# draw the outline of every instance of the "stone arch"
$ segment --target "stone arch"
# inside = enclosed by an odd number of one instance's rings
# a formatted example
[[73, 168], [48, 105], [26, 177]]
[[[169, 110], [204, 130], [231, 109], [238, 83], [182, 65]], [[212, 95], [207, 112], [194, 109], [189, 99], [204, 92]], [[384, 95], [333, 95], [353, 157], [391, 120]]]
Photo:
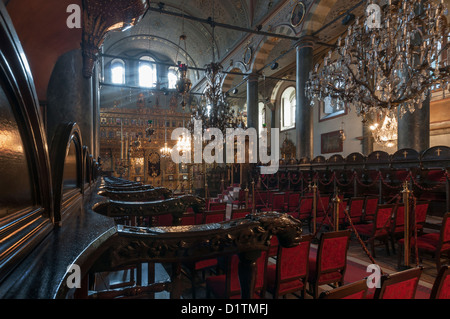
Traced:
[[[258, 44], [258, 48], [255, 52], [253, 60], [251, 65], [249, 69], [254, 73], [258, 71], [264, 67], [267, 62], [267, 59], [270, 53], [276, 45], [280, 42], [281, 38], [275, 37], [264, 37]], [[295, 36], [295, 30], [290, 24], [282, 23], [272, 28], [271, 32], [285, 35], [290, 36]]]
[[301, 31], [298, 33], [301, 35], [310, 35], [322, 27], [328, 15], [331, 11], [334, 6], [339, 0], [321, 0], [319, 1], [314, 1], [310, 7], [309, 7], [303, 23]]
[[[238, 75], [237, 74], [227, 73], [224, 77], [222, 81], [222, 90], [223, 92], [227, 92], [232, 88], [232, 84]], [[232, 65], [230, 65], [226, 72], [232, 72], [241, 73], [245, 74], [245, 67], [243, 63], [241, 62], [236, 62]]]

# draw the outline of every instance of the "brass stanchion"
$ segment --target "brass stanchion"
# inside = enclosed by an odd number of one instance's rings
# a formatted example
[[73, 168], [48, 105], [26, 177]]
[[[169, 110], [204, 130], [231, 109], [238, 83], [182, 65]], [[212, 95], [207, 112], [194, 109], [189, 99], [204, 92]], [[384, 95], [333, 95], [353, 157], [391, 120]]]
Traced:
[[409, 268], [410, 256], [410, 227], [409, 223], [410, 219], [410, 212], [409, 199], [411, 191], [409, 189], [408, 185], [408, 181], [405, 181], [403, 185], [403, 191], [402, 189], [404, 208], [404, 266], [405, 268]]
[[256, 182], [252, 181], [252, 214], [256, 213], [255, 212], [255, 183]]
[[333, 201], [334, 219], [334, 230], [337, 231], [339, 230], [339, 208], [341, 200], [340, 199], [338, 195], [338, 193], [336, 190], [335, 196], [332, 201]]
[[245, 191], [244, 189], [245, 195], [245, 207], [247, 210], [248, 206], [249, 190], [247, 187], [246, 187]]
[[313, 181], [313, 185], [311, 186], [313, 193], [313, 234], [316, 234], [316, 230], [317, 206], [317, 188], [316, 181]]

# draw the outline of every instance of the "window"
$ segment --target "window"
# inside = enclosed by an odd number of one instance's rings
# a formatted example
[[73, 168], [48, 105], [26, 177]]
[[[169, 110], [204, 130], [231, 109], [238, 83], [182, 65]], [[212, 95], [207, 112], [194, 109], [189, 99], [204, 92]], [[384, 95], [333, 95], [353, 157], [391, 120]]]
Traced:
[[145, 56], [141, 58], [139, 64], [139, 85], [142, 87], [155, 87], [157, 78], [156, 65], [151, 62], [156, 62], [151, 57]]
[[111, 62], [111, 80], [113, 84], [124, 84], [125, 82], [125, 65], [123, 61], [119, 59], [116, 59]]
[[176, 89], [176, 84], [178, 79], [177, 75], [177, 71], [176, 68], [172, 67], [170, 67], [168, 71], [168, 89]]
[[265, 104], [263, 102], [259, 102], [258, 107], [258, 114], [259, 130], [259, 134], [261, 137], [262, 129], [264, 128], [263, 124], [267, 124], [266, 121], [266, 116], [265, 112], [266, 112], [265, 108]]
[[296, 100], [296, 92], [294, 87], [288, 87], [283, 93], [281, 99], [281, 129], [283, 130], [290, 129], [295, 127]]

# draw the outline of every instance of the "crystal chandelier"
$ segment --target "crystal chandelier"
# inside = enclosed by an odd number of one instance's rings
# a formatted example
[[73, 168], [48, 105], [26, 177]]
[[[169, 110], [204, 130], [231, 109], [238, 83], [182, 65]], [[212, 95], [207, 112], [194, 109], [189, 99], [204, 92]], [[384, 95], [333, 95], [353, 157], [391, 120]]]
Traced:
[[213, 22], [212, 27], [212, 41], [211, 45], [212, 53], [212, 62], [205, 66], [205, 71], [206, 87], [203, 94], [204, 98], [193, 111], [193, 115], [189, 124], [189, 128], [192, 133], [194, 130], [194, 120], [201, 120], [204, 128], [217, 128], [224, 132], [229, 128], [246, 127], [241, 117], [227, 101], [227, 96], [222, 90], [221, 86], [224, 76], [223, 67], [219, 62], [215, 62], [215, 34], [214, 32], [215, 26]]
[[[389, 147], [389, 148], [394, 146], [397, 139], [397, 130], [398, 132], [397, 120], [394, 112], [391, 111], [386, 114], [381, 114], [381, 119], [383, 119], [382, 126], [377, 121], [369, 127], [372, 132], [373, 137], [376, 143], [385, 147]], [[384, 115], [384, 119], [383, 118]]]
[[[374, 25], [370, 15], [363, 25], [358, 19], [349, 28], [344, 40], [338, 39], [336, 49], [324, 58], [323, 67], [315, 66], [306, 85], [306, 95], [313, 105], [316, 99], [322, 100], [329, 96], [336, 103], [344, 103], [355, 108], [356, 113], [366, 121], [368, 116], [375, 116], [382, 111], [398, 112], [400, 118], [407, 112], [413, 113], [416, 107], [420, 108], [433, 87], [439, 84], [443, 91], [447, 88], [450, 71], [448, 63], [442, 53], [448, 50], [449, 31], [445, 15], [447, 12], [443, 0], [437, 4], [430, 0], [416, 1], [400, 0], [396, 1], [388, 0], [388, 4], [381, 8], [371, 0], [366, 9], [379, 8], [381, 16], [379, 25]], [[389, 116], [387, 121], [392, 124], [393, 117]]]
[[182, 134], [184, 135], [180, 136], [177, 142], [177, 149], [178, 151], [182, 151], [183, 153], [188, 152], [191, 150], [191, 140], [189, 136]]
[[164, 148], [163, 146], [160, 150], [160, 153], [161, 157], [166, 158], [164, 157], [169, 157], [171, 154], [171, 148], [168, 147], [167, 140], [167, 135], [166, 126], [165, 128], [165, 139]]
[[169, 157], [171, 154], [171, 148], [168, 147], [167, 142], [165, 142], [163, 147], [160, 149], [160, 153], [161, 157], [166, 158], [164, 157]]
[[[171, 154], [171, 148], [168, 147], [167, 142], [167, 127], [166, 125], [164, 129], [165, 133], [165, 139], [164, 148], [163, 146], [160, 150], [160, 153], [161, 157], [165, 158], [170, 156]], [[164, 120], [165, 124], [167, 122], [165, 116]], [[166, 99], [165, 103], [166, 105], [167, 103], [167, 99]]]

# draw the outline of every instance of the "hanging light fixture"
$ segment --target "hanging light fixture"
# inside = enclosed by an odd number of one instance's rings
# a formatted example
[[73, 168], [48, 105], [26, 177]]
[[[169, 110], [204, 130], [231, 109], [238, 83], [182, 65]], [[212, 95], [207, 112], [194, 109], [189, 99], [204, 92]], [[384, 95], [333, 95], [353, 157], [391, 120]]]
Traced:
[[382, 146], [390, 148], [394, 146], [396, 142], [397, 138], [397, 131], [398, 129], [397, 120], [394, 112], [389, 111], [385, 114], [381, 114], [382, 124], [380, 125], [377, 121], [369, 127], [372, 132], [373, 137], [376, 143]]
[[212, 32], [212, 40], [211, 44], [212, 54], [212, 61], [205, 66], [205, 71], [206, 87], [204, 91], [202, 102], [198, 106], [193, 112], [192, 120], [189, 124], [190, 131], [193, 132], [194, 126], [194, 120], [201, 120], [204, 128], [208, 128], [212, 127], [217, 128], [225, 132], [226, 128], [235, 128], [239, 127], [246, 128], [243, 119], [230, 105], [227, 99], [229, 97], [222, 90], [221, 84], [222, 85], [224, 76], [222, 63], [215, 61], [215, 34], [214, 11], [214, 2], [213, 0], [212, 11], [213, 9], [211, 22]]
[[184, 152], [189, 152], [191, 148], [191, 140], [189, 136], [183, 134], [183, 135], [179, 137], [177, 144], [177, 150]]
[[[389, 134], [376, 139], [381, 142], [387, 139], [392, 143], [394, 139], [393, 129], [396, 125], [397, 115], [401, 118], [406, 112], [413, 113], [416, 108], [420, 108], [434, 86], [438, 85], [446, 91], [450, 75], [450, 68], [446, 59], [442, 58], [442, 53], [449, 48], [449, 31], [446, 18], [447, 11], [443, 0], [439, 3], [429, 0], [413, 2], [405, 0], [394, 1], [388, 0], [388, 4], [381, 8], [372, 1], [368, 3], [367, 12], [371, 13], [363, 25], [357, 18], [353, 25], [348, 28], [348, 32], [344, 39], [339, 38], [336, 49], [325, 57], [322, 69], [317, 65], [310, 74], [310, 78], [306, 85], [306, 95], [313, 105], [317, 99], [321, 100], [330, 96], [334, 103], [344, 103], [355, 108], [357, 115], [362, 117], [363, 122], [384, 113], [383, 124], [372, 131], [379, 133], [382, 126], [389, 127]], [[379, 26], [370, 19], [376, 12], [376, 8], [380, 9]]]
[[[171, 154], [171, 148], [168, 147], [167, 142], [167, 127], [166, 124], [164, 129], [165, 131], [165, 139], [164, 148], [163, 146], [160, 150], [160, 153], [161, 157], [166, 158], [164, 157], [169, 157]], [[164, 117], [165, 123], [166, 121], [166, 117]]]
[[[182, 151], [183, 153], [188, 152], [191, 150], [191, 140], [190, 136], [183, 133], [179, 138], [176, 145], [176, 149], [179, 151]], [[183, 119], [183, 128], [185, 124], [185, 123]]]
[[[186, 98], [192, 86], [191, 82], [187, 75], [188, 75], [188, 67], [187, 62], [188, 60], [186, 39], [187, 37], [184, 31], [184, 12], [183, 10], [182, 30], [182, 34], [179, 39], [179, 42], [178, 46], [176, 59], [178, 68], [177, 75], [178, 79], [176, 83], [176, 88], [178, 93], [182, 95], [182, 100], [181, 104], [184, 111], [186, 104]], [[178, 53], [181, 46], [181, 42], [184, 42], [184, 50], [186, 55], [185, 59], [187, 63], [185, 64], [178, 60]]]

